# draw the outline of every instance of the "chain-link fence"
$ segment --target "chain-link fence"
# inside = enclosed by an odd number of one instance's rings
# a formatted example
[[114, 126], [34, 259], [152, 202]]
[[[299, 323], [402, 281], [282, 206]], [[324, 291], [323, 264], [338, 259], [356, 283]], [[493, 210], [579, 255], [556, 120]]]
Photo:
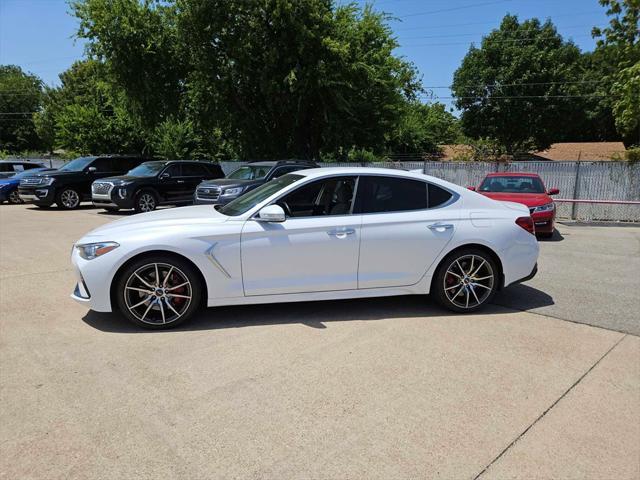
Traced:
[[[513, 162], [477, 162], [400, 161], [394, 162], [359, 163], [320, 163], [323, 167], [379, 167], [409, 170], [421, 170], [425, 173], [462, 186], [478, 185], [487, 173], [504, 171], [509, 172], [530, 172], [539, 174], [548, 188], [558, 188], [561, 194], [557, 196], [558, 217], [588, 221], [595, 220], [640, 222], [640, 164], [625, 162], [527, 161]], [[226, 175], [247, 162], [220, 162]], [[59, 167], [63, 162], [53, 160], [53, 167]], [[50, 160], [40, 160], [48, 165]]]

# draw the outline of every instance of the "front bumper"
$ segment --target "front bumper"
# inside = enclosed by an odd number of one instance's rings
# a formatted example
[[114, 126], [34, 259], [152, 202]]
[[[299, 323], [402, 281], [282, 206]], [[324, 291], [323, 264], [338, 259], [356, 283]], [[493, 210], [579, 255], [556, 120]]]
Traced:
[[53, 204], [55, 201], [55, 189], [50, 186], [44, 186], [24, 187], [20, 186], [18, 190], [20, 198], [26, 203], [32, 203], [38, 205], [48, 206]]
[[550, 212], [535, 213], [531, 215], [533, 221], [534, 221], [536, 233], [553, 233], [554, 229], [555, 215], [555, 211]]
[[197, 193], [198, 192], [194, 193], [193, 202], [194, 205], [225, 205], [236, 199], [240, 197], [241, 195], [231, 197], [225, 196], [220, 196], [215, 199], [200, 198]]
[[115, 272], [113, 263], [103, 257], [108, 257], [108, 255], [91, 260], [86, 260], [82, 258], [74, 245], [71, 255], [71, 261], [76, 279], [76, 283], [73, 293], [69, 296], [77, 302], [97, 312], [112, 312], [110, 293], [110, 287], [113, 276]]

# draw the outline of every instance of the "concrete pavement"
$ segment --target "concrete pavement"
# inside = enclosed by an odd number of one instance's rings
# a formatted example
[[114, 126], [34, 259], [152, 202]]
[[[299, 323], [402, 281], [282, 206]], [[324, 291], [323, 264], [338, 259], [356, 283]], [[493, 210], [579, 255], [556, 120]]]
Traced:
[[[531, 312], [496, 305], [479, 315], [455, 316], [434, 307], [426, 298], [412, 297], [208, 309], [181, 330], [162, 332], [139, 331], [114, 314], [90, 313], [67, 298], [74, 282], [68, 260], [71, 243], [91, 228], [112, 219], [89, 208], [73, 212], [31, 210], [24, 206], [0, 206], [0, 478], [417, 478], [640, 478], [640, 337], [577, 323], [579, 314], [569, 322], [539, 314], [550, 308], [569, 308], [562, 289], [554, 290], [554, 281], [526, 285]], [[543, 244], [540, 275], [535, 281], [544, 281], [555, 254], [553, 242]], [[614, 293], [592, 299], [591, 311], [606, 307], [599, 303], [616, 297]], [[515, 302], [507, 289], [497, 300], [502, 303]], [[519, 286], [514, 295], [527, 293]]]

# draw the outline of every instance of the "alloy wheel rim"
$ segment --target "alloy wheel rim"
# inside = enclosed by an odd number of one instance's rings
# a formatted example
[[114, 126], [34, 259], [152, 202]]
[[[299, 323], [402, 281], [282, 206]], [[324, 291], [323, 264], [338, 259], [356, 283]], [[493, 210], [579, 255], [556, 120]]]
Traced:
[[77, 193], [73, 190], [66, 190], [62, 192], [61, 198], [63, 205], [67, 208], [75, 208], [79, 202], [79, 198]]
[[485, 259], [477, 255], [470, 254], [456, 258], [449, 266], [444, 277], [444, 291], [447, 298], [452, 304], [460, 308], [467, 309], [476, 307], [484, 303], [492, 292], [495, 281], [495, 276], [492, 268], [489, 262]]
[[154, 210], [155, 206], [155, 201], [152, 195], [150, 194], [142, 194], [139, 200], [140, 211], [146, 212]]
[[172, 265], [164, 263], [149, 263], [139, 268], [128, 277], [123, 293], [126, 307], [133, 316], [142, 322], [153, 325], [173, 323], [183, 316], [190, 306], [192, 299], [192, 286], [186, 275], [179, 269]]
[[21, 203], [21, 199], [20, 199], [18, 191], [14, 190], [9, 195], [9, 201], [12, 203], [17, 204]]

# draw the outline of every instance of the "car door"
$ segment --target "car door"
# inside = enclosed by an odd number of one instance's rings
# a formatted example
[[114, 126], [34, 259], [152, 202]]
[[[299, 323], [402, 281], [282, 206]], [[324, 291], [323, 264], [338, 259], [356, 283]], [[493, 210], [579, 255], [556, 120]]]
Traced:
[[207, 177], [209, 173], [205, 165], [194, 163], [186, 163], [182, 165], [182, 179], [185, 182], [182, 184], [183, 190], [182, 195], [182, 199], [186, 201], [192, 201], [195, 190], [199, 183]]
[[158, 179], [157, 191], [162, 197], [161, 201], [166, 202], [171, 202], [178, 201], [183, 194], [184, 182], [182, 178], [181, 167], [181, 163], [173, 163], [166, 166], [159, 176]]
[[244, 289], [246, 296], [356, 289], [361, 216], [352, 214], [356, 176], [338, 176], [332, 178], [316, 180], [301, 186], [275, 202], [285, 210], [286, 220], [280, 223], [269, 223], [249, 219], [244, 226], [241, 239], [241, 253]]
[[355, 211], [362, 214], [361, 240], [358, 277], [358, 289], [405, 286], [417, 283], [453, 236], [458, 222], [458, 210], [452, 206], [458, 195], [435, 185], [418, 179], [384, 176], [361, 176], [359, 183]]

